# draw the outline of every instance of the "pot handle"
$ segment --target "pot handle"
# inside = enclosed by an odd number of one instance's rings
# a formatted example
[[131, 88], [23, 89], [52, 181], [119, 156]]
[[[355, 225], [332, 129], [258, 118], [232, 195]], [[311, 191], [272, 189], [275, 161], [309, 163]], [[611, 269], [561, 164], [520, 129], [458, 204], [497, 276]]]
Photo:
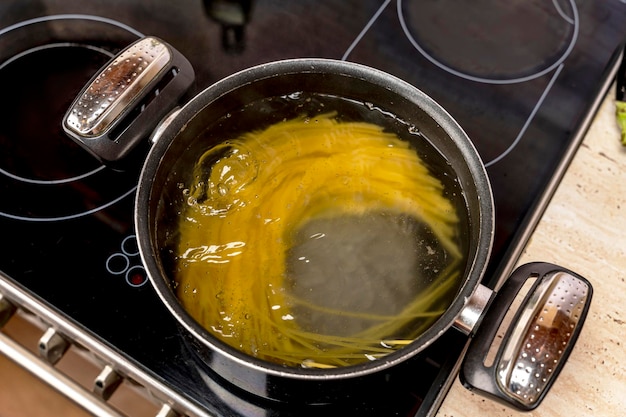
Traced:
[[122, 50], [93, 77], [76, 98], [66, 113], [63, 120], [63, 129], [67, 135], [107, 165], [125, 158], [144, 139], [149, 136], [163, 118], [177, 105], [194, 81], [194, 72], [192, 66], [184, 56], [165, 42], [155, 37], [144, 37]]
[[[592, 296], [592, 286], [586, 279], [571, 271], [553, 264], [537, 262], [523, 265], [513, 272], [496, 296], [470, 344], [462, 365], [460, 376], [461, 381], [466, 388], [477, 391], [525, 411], [535, 409], [543, 399], [569, 356], [582, 327], [589, 308]], [[494, 342], [504, 319], [521, 289], [531, 279], [536, 279], [514, 316], [494, 355]]]

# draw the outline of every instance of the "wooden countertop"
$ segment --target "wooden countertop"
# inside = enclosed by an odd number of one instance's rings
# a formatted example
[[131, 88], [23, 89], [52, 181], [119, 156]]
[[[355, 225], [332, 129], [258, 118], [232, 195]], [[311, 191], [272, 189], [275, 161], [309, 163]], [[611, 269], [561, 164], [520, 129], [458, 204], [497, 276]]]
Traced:
[[[437, 415], [439, 417], [525, 417], [574, 416], [613, 417], [623, 415], [626, 407], [626, 269], [626, 148], [620, 144], [612, 90], [608, 94], [530, 241], [524, 251], [519, 263], [534, 261], [545, 261], [560, 264], [586, 277], [594, 286], [594, 297], [587, 320], [576, 345], [560, 376], [542, 404], [534, 411], [527, 413], [517, 411], [474, 394], [467, 390], [456, 380]], [[62, 415], [84, 415], [81, 411], [59, 399], [44, 386], [0, 357], [0, 415], [7, 417]], [[155, 415], [135, 408], [129, 415]], [[84, 365], [74, 366], [84, 372]], [[137, 405], [135, 399], [127, 402]]]
[[612, 417], [624, 415], [626, 408], [626, 147], [621, 146], [618, 127], [615, 120], [614, 87], [609, 92], [557, 190], [520, 258], [519, 264], [534, 261], [546, 261], [561, 265], [578, 273], [590, 281], [594, 290], [592, 304], [585, 324], [569, 359], [551, 390], [537, 409], [531, 412], [519, 412], [472, 393], [463, 387], [457, 379], [439, 411], [437, 417], [517, 417], [577, 416]]

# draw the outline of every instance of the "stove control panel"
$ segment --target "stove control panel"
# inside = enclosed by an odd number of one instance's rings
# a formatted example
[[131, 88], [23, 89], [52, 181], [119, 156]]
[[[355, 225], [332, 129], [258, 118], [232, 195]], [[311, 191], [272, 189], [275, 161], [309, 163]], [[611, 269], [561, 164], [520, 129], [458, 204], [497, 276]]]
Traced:
[[130, 235], [122, 240], [119, 251], [112, 254], [106, 259], [105, 267], [108, 273], [115, 276], [121, 276], [130, 287], [143, 287], [148, 281], [147, 275], [145, 269], [142, 265], [135, 235]]

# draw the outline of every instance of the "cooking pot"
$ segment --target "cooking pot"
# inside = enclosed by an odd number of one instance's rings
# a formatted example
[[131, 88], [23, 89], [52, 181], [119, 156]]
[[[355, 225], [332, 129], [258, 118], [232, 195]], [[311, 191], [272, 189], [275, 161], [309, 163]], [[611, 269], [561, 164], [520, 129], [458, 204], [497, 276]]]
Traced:
[[[177, 107], [193, 80], [193, 70], [184, 57], [161, 39], [146, 37], [129, 46], [101, 70], [84, 89], [67, 112], [63, 126], [69, 136], [105, 163], [114, 166], [126, 157], [137, 144], [150, 138], [153, 143], [143, 166], [136, 197], [135, 220], [139, 248], [148, 276], [158, 295], [181, 326], [181, 334], [201, 363], [219, 378], [252, 395], [279, 401], [299, 401], [314, 404], [339, 400], [355, 390], [372, 389], [447, 331], [460, 331], [473, 337], [461, 372], [465, 385], [523, 409], [532, 409], [538, 405], [566, 360], [583, 323], [591, 298], [592, 288], [588, 281], [571, 271], [547, 263], [531, 263], [516, 270], [497, 293], [481, 284], [490, 253], [494, 231], [494, 213], [492, 195], [486, 171], [474, 146], [463, 130], [443, 108], [416, 87], [379, 70], [354, 63], [324, 59], [297, 59], [272, 62], [238, 72], [208, 87], [182, 106]], [[338, 97], [364, 106], [418, 136], [443, 157], [453, 172], [461, 198], [461, 248], [465, 255], [462, 277], [447, 308], [433, 323], [409, 344], [380, 358], [354, 365], [325, 369], [284, 366], [259, 359], [223, 343], [197, 322], [182, 306], [176, 294], [167, 259], [168, 241], [172, 235], [171, 220], [181, 213], [173, 195], [201, 150], [220, 145], [223, 139], [202, 134], [225, 118], [236, 119], [241, 109], [263, 98], [296, 96], [303, 93]], [[232, 125], [243, 131], [258, 128], [249, 119]], [[514, 301], [519, 304], [512, 319], [507, 313]], [[533, 284], [521, 302], [517, 293]], [[497, 333], [506, 334], [500, 347], [495, 341]], [[510, 320], [508, 327], [500, 328], [501, 322]], [[272, 112], [265, 112], [263, 117], [272, 118]]]

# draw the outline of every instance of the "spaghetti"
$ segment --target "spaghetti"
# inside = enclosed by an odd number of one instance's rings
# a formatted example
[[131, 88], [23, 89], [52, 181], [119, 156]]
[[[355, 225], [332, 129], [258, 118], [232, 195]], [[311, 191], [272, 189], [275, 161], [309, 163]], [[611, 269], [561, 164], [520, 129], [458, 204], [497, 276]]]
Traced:
[[[457, 243], [458, 216], [452, 202], [444, 196], [442, 183], [433, 176], [409, 143], [373, 124], [362, 122], [338, 122], [331, 113], [312, 118], [304, 117], [277, 123], [262, 131], [245, 134], [206, 151], [194, 166], [190, 185], [185, 189], [187, 204], [181, 217], [176, 271], [177, 295], [187, 311], [217, 338], [247, 354], [285, 365], [325, 368], [352, 364], [381, 357], [401, 347], [420, 334], [442, 314], [458, 284], [462, 254]], [[398, 314], [366, 313], [322, 306], [291, 292], [288, 284], [299, 278], [287, 276], [288, 258], [298, 232], [311, 221], [381, 214], [411, 218], [428, 228], [446, 255], [446, 263], [437, 274]], [[344, 320], [355, 318], [368, 320], [373, 324], [353, 334], [325, 334], [302, 326], [295, 311], [304, 309]]]

